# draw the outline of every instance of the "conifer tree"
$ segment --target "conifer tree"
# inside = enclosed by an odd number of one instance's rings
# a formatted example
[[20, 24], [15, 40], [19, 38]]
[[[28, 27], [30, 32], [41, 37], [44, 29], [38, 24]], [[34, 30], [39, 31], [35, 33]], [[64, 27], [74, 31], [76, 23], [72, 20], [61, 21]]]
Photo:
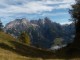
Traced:
[[69, 11], [71, 15], [72, 19], [75, 23], [75, 28], [76, 26], [75, 31], [76, 29], [75, 39], [73, 43], [73, 46], [76, 47], [80, 47], [80, 0], [75, 0], [76, 2], [73, 6], [72, 4], [72, 9]]
[[25, 32], [22, 32], [19, 37], [19, 41], [28, 45], [30, 45], [30, 39], [29, 35]]
[[3, 25], [1, 21], [0, 22], [0, 31], [3, 31]]

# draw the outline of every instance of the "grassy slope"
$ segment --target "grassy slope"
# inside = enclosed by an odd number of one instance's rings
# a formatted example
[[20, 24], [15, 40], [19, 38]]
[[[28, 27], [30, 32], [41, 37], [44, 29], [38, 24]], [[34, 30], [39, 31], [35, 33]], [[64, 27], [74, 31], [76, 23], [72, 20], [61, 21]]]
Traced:
[[[0, 48], [0, 60], [68, 60], [66, 59], [46, 59], [38, 58], [34, 58], [22, 56], [13, 52], [11, 52], [11, 51]], [[69, 59], [72, 60], [80, 60], [80, 58], [75, 58], [77, 59]]]
[[[10, 47], [13, 48], [16, 47], [11, 43], [9, 42], [12, 41], [17, 40], [8, 34], [6, 34], [2, 32], [0, 32], [0, 60], [38, 60], [42, 58], [34, 58], [23, 56], [13, 51], [12, 50], [14, 49], [11, 49], [11, 52], [9, 48], [9, 50], [7, 49], [5, 49]], [[1, 45], [4, 44], [6, 45]]]
[[[50, 51], [47, 51], [35, 48], [35, 47], [28, 46], [21, 43], [14, 41], [17, 40], [8, 34], [6, 34], [2, 32], [0, 32], [0, 60], [54, 60], [56, 59], [52, 59], [55, 58], [56, 58], [54, 53]], [[57, 58], [56, 60], [59, 60]], [[60, 59], [63, 60], [65, 59]], [[43, 58], [44, 59], [42, 59], [42, 58]], [[78, 60], [78, 59], [77, 58], [77, 60]]]
[[[5, 32], [0, 32], [0, 60], [44, 60], [38, 56], [42, 54], [43, 53], [47, 53], [43, 50], [37, 49], [34, 47], [27, 46], [21, 43], [14, 41], [17, 40], [8, 34], [3, 33]], [[38, 52], [38, 53], [37, 54], [37, 52]], [[50, 54], [51, 54], [51, 53], [50, 52]]]
[[[23, 56], [20, 56], [20, 55], [8, 50], [4, 49], [3, 50], [1, 44], [0, 47], [0, 60], [25, 60], [27, 58]], [[14, 46], [10, 44], [12, 43], [8, 42], [11, 41], [16, 40], [8, 34], [6, 34], [2, 32], [0, 32], [0, 44], [4, 43], [5, 44], [11, 47], [12, 47]]]
[[16, 39], [14, 38], [8, 34], [3, 33], [5, 32], [0, 32], [0, 44], [4, 43], [5, 44], [9, 46], [13, 46], [12, 45], [9, 41], [14, 41]]
[[0, 60], [25, 60], [30, 59], [28, 57], [22, 56], [12, 52], [4, 49], [0, 48]]

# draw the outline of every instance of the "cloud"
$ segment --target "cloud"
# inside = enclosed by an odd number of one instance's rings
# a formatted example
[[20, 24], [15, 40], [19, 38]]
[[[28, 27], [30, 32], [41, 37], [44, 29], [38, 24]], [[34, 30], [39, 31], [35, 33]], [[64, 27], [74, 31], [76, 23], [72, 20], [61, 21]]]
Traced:
[[[43, 2], [43, 4], [60, 4], [62, 3], [66, 4], [67, 3], [71, 4], [75, 3], [75, 0], [42, 0]], [[44, 3], [44, 2], [45, 2], [46, 3]]]
[[[25, 13], [25, 15], [32, 14], [36, 14], [36, 15], [41, 13], [42, 16], [52, 16], [63, 15], [61, 14], [65, 15], [67, 13], [61, 13], [53, 14], [49, 13], [51, 12], [57, 9], [57, 10], [62, 9], [68, 9], [72, 7], [70, 5], [75, 3], [75, 1], [73, 0], [0, 0], [0, 17], [10, 18], [13, 17], [11, 18], [18, 16], [20, 14], [24, 13], [23, 16]], [[46, 14], [47, 11], [49, 14]], [[22, 15], [21, 15], [21, 16], [22, 16]]]
[[[1, 6], [0, 8], [0, 15], [4, 15], [8, 14], [12, 15], [10, 14], [20, 13], [24, 13], [31, 14], [36, 13], [36, 14], [41, 12], [48, 11], [52, 11], [54, 9], [52, 8], [54, 7], [45, 5], [38, 3], [37, 3], [33, 1], [31, 2], [24, 0], [23, 1], [23, 3], [22, 1], [22, 0], [16, 0], [18, 1], [14, 0], [15, 1], [9, 0], [9, 2], [8, 2], [5, 0], [2, 1], [2, 0], [0, 2], [1, 3], [0, 6]], [[19, 3], [22, 3], [21, 6]], [[3, 7], [5, 8], [1, 8], [2, 7]], [[12, 1], [12, 2], [11, 3], [11, 1]], [[25, 1], [26, 1], [26, 2], [25, 3]], [[14, 2], [14, 3], [13, 4], [13, 2]], [[15, 2], [16, 2], [16, 3], [15, 4]], [[17, 2], [18, 2], [18, 3], [17, 3]]]
[[[62, 9], [67, 8], [71, 8], [71, 5], [75, 3], [75, 0], [43, 0], [42, 4], [53, 5], [53, 8], [56, 9]], [[55, 6], [54, 7], [54, 5], [55, 5]]]
[[67, 22], [61, 22], [60, 24], [62, 25], [67, 24], [71, 24], [73, 22], [69, 21], [65, 21]]
[[[56, 9], [70, 8], [70, 4], [74, 3], [73, 2], [72, 0], [59, 0], [61, 1], [57, 0], [41, 0], [37, 1], [31, 0], [33, 1], [25, 0], [12, 0], [14, 1], [10, 0], [6, 1], [8, 0], [1, 0], [0, 2], [0, 6], [5, 7], [3, 8], [0, 7], [0, 9], [1, 13], [0, 14], [2, 13], [6, 14], [7, 13], [30, 13], [28, 14], [34, 13], [38, 13], [48, 11], [48, 12], [53, 10]], [[54, 7], [54, 5], [55, 3], [56, 5]], [[51, 6], [49, 5], [53, 5], [53, 6]], [[57, 5], [57, 4], [58, 4], [59, 5]]]

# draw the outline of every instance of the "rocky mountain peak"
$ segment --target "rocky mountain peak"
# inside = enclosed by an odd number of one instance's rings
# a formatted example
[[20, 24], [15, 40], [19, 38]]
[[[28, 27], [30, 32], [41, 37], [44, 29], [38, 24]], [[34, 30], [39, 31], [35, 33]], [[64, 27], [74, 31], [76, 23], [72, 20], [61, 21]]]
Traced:
[[22, 29], [23, 27], [24, 30], [30, 27], [34, 27], [34, 28], [38, 26], [37, 24], [31, 23], [28, 19], [24, 18], [20, 19], [15, 19], [15, 20], [8, 23], [5, 27], [5, 29], [13, 29], [11, 28], [15, 29], [14, 28]]

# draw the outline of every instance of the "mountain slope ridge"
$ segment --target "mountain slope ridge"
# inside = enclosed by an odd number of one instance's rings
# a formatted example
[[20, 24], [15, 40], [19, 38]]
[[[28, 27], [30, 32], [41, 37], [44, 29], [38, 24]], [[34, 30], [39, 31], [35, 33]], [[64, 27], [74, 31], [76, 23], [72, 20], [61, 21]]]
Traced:
[[65, 41], [63, 42], [67, 44], [72, 42], [73, 37], [75, 29], [74, 24], [66, 25], [61, 25], [58, 23], [53, 22], [48, 18], [43, 18], [45, 19], [41, 19], [28, 21], [28, 19], [16, 19], [13, 21], [7, 24], [4, 29], [6, 32], [16, 37], [18, 37], [21, 33], [22, 32], [24, 31], [28, 33], [30, 37], [32, 45], [37, 47], [46, 49], [50, 48], [53, 44], [54, 40], [57, 38], [61, 38]]

